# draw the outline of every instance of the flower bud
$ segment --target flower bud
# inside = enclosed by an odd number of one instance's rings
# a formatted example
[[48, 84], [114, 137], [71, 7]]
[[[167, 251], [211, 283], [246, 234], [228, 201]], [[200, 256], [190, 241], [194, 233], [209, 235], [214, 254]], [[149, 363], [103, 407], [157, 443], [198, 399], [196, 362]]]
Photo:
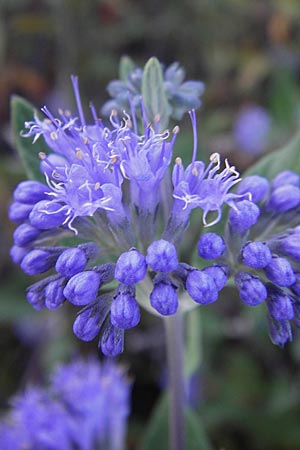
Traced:
[[264, 268], [271, 262], [272, 258], [272, 254], [269, 248], [265, 243], [261, 242], [257, 242], [253, 241], [254, 242], [249, 242], [245, 244], [241, 251], [241, 257], [242, 263], [249, 267], [259, 269]]
[[56, 280], [54, 280], [48, 283], [45, 289], [45, 306], [50, 310], [54, 310], [61, 306], [65, 300], [65, 297], [63, 293], [66, 282], [64, 278], [59, 278]]
[[226, 245], [222, 237], [215, 233], [206, 233], [199, 238], [198, 245], [198, 255], [204, 259], [215, 259], [221, 257], [224, 252], [226, 248]]
[[163, 239], [161, 239], [151, 243], [147, 250], [146, 261], [148, 265], [150, 265], [153, 270], [159, 272], [170, 272], [176, 269], [178, 265], [178, 261], [176, 249], [174, 245], [170, 242]]
[[110, 300], [109, 296], [103, 295], [97, 299], [98, 301], [94, 304], [90, 306], [85, 308], [79, 312], [73, 324], [73, 332], [80, 340], [85, 341], [90, 341], [94, 339], [100, 331], [101, 328], [109, 312], [110, 304]]
[[111, 305], [111, 321], [112, 325], [118, 328], [123, 329], [129, 329], [135, 327], [139, 323], [140, 319], [140, 312], [139, 307], [135, 299], [132, 294], [131, 289], [120, 289], [113, 301]]
[[55, 228], [61, 225], [66, 220], [65, 210], [61, 209], [61, 205], [57, 203], [52, 203], [47, 200], [42, 200], [35, 205], [29, 215], [29, 220], [32, 225], [39, 229], [44, 230]]
[[83, 271], [87, 263], [87, 258], [84, 251], [77, 248], [69, 248], [62, 253], [57, 260], [55, 267], [56, 271], [64, 277], [66, 278], [70, 278], [76, 274]]
[[300, 202], [300, 190], [298, 187], [291, 185], [287, 184], [282, 186], [277, 187], [272, 193], [269, 199], [268, 206], [272, 209], [277, 212], [286, 212], [298, 206]]
[[297, 281], [291, 265], [287, 259], [279, 257], [273, 257], [272, 260], [265, 269], [266, 276], [273, 282], [278, 285], [284, 287], [290, 286]]
[[289, 341], [292, 341], [292, 335], [291, 326], [288, 320], [278, 321], [270, 317], [268, 317], [269, 334], [272, 342], [276, 345], [282, 346], [283, 345]]
[[48, 284], [58, 279], [58, 275], [54, 275], [46, 278], [35, 283], [27, 288], [26, 293], [26, 297], [28, 301], [32, 306], [34, 309], [39, 310], [45, 308], [45, 290]]
[[242, 234], [254, 225], [257, 221], [260, 214], [260, 209], [256, 204], [251, 202], [247, 200], [243, 200], [236, 203], [235, 208], [231, 208], [229, 214], [229, 219], [232, 231], [237, 233]]
[[25, 221], [29, 216], [30, 212], [32, 211], [33, 205], [29, 204], [24, 204], [17, 202], [13, 202], [9, 207], [8, 212], [8, 216], [11, 221], [18, 223]]
[[236, 274], [235, 278], [235, 282], [238, 289], [240, 297], [243, 302], [244, 303], [249, 306], [256, 306], [260, 304], [266, 300], [268, 294], [265, 285], [260, 281], [258, 277], [243, 271], [241, 271]]
[[252, 198], [252, 202], [256, 203], [263, 199], [267, 193], [269, 189], [269, 181], [264, 177], [257, 175], [252, 175], [244, 178], [239, 184], [236, 192], [240, 195], [246, 194], [247, 192], [251, 193]]
[[298, 174], [292, 171], [288, 170], [284, 170], [276, 175], [272, 181], [272, 189], [274, 190], [284, 185], [290, 185], [299, 186], [300, 180], [300, 178]]
[[49, 197], [46, 193], [50, 191], [47, 185], [44, 184], [37, 181], [27, 180], [28, 181], [23, 181], [19, 183], [14, 192], [13, 196], [16, 201], [22, 203], [30, 204], [32, 205], [42, 200], [49, 199]]
[[52, 252], [45, 248], [38, 248], [32, 250], [23, 258], [20, 266], [24, 273], [28, 275], [35, 275], [43, 273], [50, 269], [54, 266], [60, 251], [55, 249]]
[[115, 279], [124, 284], [129, 285], [134, 284], [140, 281], [145, 277], [147, 268], [145, 257], [136, 249], [132, 249], [128, 251], [121, 254], [116, 263], [115, 272]]
[[218, 264], [211, 266], [204, 269], [203, 268], [203, 272], [210, 276], [214, 281], [218, 292], [220, 292], [225, 286], [227, 282], [230, 271], [228, 266], [221, 264], [223, 265], [216, 265]]
[[218, 298], [218, 291], [215, 283], [212, 277], [203, 271], [198, 270], [194, 270], [188, 275], [186, 283], [186, 287], [188, 292], [192, 299], [198, 303], [203, 304], [209, 304], [216, 301]]
[[24, 247], [28, 245], [33, 243], [35, 240], [40, 234], [40, 230], [27, 223], [23, 223], [16, 228], [13, 235], [14, 239], [14, 243], [20, 247]]
[[154, 287], [150, 295], [150, 303], [153, 308], [158, 312], [163, 315], [170, 315], [175, 314], [178, 308], [178, 299], [176, 291], [177, 287], [173, 284], [171, 280], [167, 275], [163, 274], [158, 274], [154, 279]]
[[294, 313], [293, 304], [291, 298], [287, 295], [280, 289], [275, 289], [277, 288], [271, 286], [268, 290], [269, 297], [267, 303], [269, 312], [272, 317], [277, 320], [292, 320], [294, 317]]
[[298, 262], [300, 262], [300, 237], [299, 233], [297, 234], [291, 234], [279, 242], [279, 248], [282, 253]]
[[124, 330], [115, 327], [111, 324], [109, 322], [106, 326], [99, 344], [101, 348], [102, 353], [107, 356], [116, 356], [123, 352], [124, 344]]
[[10, 250], [10, 256], [12, 260], [15, 264], [20, 264], [27, 253], [28, 254], [31, 250], [31, 248], [22, 247], [16, 246], [18, 245], [13, 245]]
[[94, 271], [89, 270], [82, 272], [78, 273], [71, 278], [64, 289], [63, 294], [72, 304], [77, 305], [86, 305], [92, 302], [96, 298], [100, 284], [100, 275]]

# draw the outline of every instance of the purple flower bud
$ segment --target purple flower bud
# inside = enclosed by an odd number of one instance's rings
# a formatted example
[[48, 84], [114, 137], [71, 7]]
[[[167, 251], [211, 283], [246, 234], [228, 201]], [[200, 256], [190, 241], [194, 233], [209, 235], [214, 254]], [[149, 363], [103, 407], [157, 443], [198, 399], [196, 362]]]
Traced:
[[54, 310], [58, 308], [62, 305], [65, 300], [64, 294], [63, 293], [66, 282], [64, 278], [59, 278], [56, 280], [54, 280], [48, 283], [45, 289], [45, 306], [50, 310]]
[[232, 230], [237, 233], [242, 234], [254, 225], [257, 221], [260, 214], [260, 210], [256, 204], [246, 200], [235, 203], [235, 208], [231, 208], [229, 214], [229, 219]]
[[226, 248], [226, 245], [222, 237], [215, 233], [206, 233], [199, 238], [198, 245], [198, 255], [204, 259], [215, 259], [221, 257], [224, 252]]
[[101, 339], [99, 344], [101, 348], [102, 353], [107, 356], [116, 356], [123, 352], [124, 344], [124, 330], [114, 327], [111, 323], [107, 323]]
[[96, 298], [100, 284], [100, 275], [94, 271], [90, 270], [78, 273], [71, 278], [64, 289], [63, 293], [66, 298], [73, 304], [77, 306], [86, 305], [92, 302]]
[[241, 257], [242, 263], [249, 267], [259, 269], [264, 268], [271, 262], [272, 258], [272, 254], [269, 248], [265, 243], [261, 242], [256, 242], [252, 241], [254, 242], [249, 242], [245, 244], [241, 251]]
[[46, 185], [37, 181], [30, 180], [24, 181], [19, 183], [15, 190], [13, 195], [15, 200], [21, 203], [34, 204], [42, 200], [49, 198], [47, 194], [50, 190]]
[[300, 262], [300, 234], [298, 233], [296, 234], [291, 234], [283, 239], [279, 241], [279, 248], [282, 253], [298, 262]]
[[58, 275], [54, 275], [37, 282], [27, 288], [26, 293], [26, 297], [28, 301], [33, 307], [34, 309], [39, 310], [45, 308], [45, 290], [48, 284], [58, 279]]
[[269, 200], [268, 205], [269, 207], [277, 212], [286, 212], [298, 206], [300, 202], [300, 190], [298, 187], [291, 185], [287, 184], [282, 186], [277, 187], [272, 193]]
[[214, 281], [218, 292], [222, 290], [225, 286], [227, 282], [230, 271], [228, 266], [224, 265], [214, 265], [203, 269], [203, 272], [210, 276]]
[[294, 313], [293, 304], [291, 298], [287, 295], [280, 289], [275, 289], [277, 288], [271, 286], [268, 290], [269, 297], [267, 303], [268, 309], [270, 314], [274, 319], [279, 320], [292, 320], [294, 317]]
[[129, 285], [134, 284], [140, 281], [145, 277], [147, 268], [145, 257], [136, 249], [132, 249], [128, 251], [121, 254], [116, 263], [115, 272], [115, 279], [124, 284]]
[[150, 302], [152, 307], [158, 312], [163, 315], [170, 315], [175, 314], [178, 308], [178, 299], [176, 291], [177, 287], [173, 284], [171, 280], [167, 275], [163, 274], [158, 274], [154, 280], [154, 287], [150, 295]]
[[269, 334], [272, 341], [275, 345], [279, 345], [281, 346], [285, 344], [289, 341], [292, 341], [292, 335], [291, 326], [288, 320], [277, 321], [270, 317], [268, 317]]
[[40, 230], [27, 223], [23, 223], [16, 228], [13, 235], [15, 244], [19, 246], [20, 247], [24, 247], [32, 243], [40, 234]]
[[24, 221], [28, 218], [31, 211], [32, 211], [33, 205], [29, 204], [23, 204], [18, 202], [14, 202], [9, 206], [8, 215], [9, 219], [14, 222], [19, 223]]
[[65, 211], [60, 204], [56, 203], [52, 203], [47, 200], [42, 200], [35, 205], [29, 215], [29, 220], [32, 225], [39, 229], [44, 230], [55, 228], [59, 226], [64, 222], [66, 218]]
[[69, 248], [62, 253], [57, 260], [55, 267], [56, 271], [64, 277], [70, 278], [76, 274], [83, 271], [87, 263], [87, 258], [84, 251], [77, 248]]
[[36, 292], [29, 289], [26, 294], [26, 298], [27, 300], [35, 310], [41, 310], [45, 308], [45, 295], [44, 291], [40, 291]]
[[50, 251], [45, 248], [38, 248], [32, 250], [23, 258], [20, 266], [23, 271], [28, 275], [35, 275], [43, 273], [50, 269], [54, 266], [58, 256], [60, 252], [59, 250], [55, 251]]
[[20, 247], [16, 245], [13, 245], [10, 250], [10, 256], [12, 260], [15, 264], [20, 264], [25, 256], [27, 254], [32, 250], [29, 248]]
[[289, 170], [284, 170], [276, 175], [272, 181], [272, 188], [273, 190], [284, 185], [290, 185], [299, 186], [300, 180], [300, 178], [298, 174]]
[[170, 272], [176, 269], [178, 265], [178, 261], [177, 254], [175, 246], [171, 243], [163, 239], [161, 239], [151, 243], [147, 250], [146, 260], [147, 264], [151, 266], [154, 271], [161, 272]]
[[123, 329], [129, 329], [135, 327], [139, 323], [140, 319], [140, 310], [138, 305], [135, 299], [132, 294], [131, 289], [120, 289], [116, 296], [115, 296], [111, 306], [111, 321], [112, 325], [118, 328]]
[[300, 273], [294, 273], [296, 280], [295, 282], [290, 288], [294, 294], [297, 294], [295, 295], [300, 296]]
[[74, 322], [73, 327], [73, 332], [80, 340], [85, 341], [90, 341], [94, 339], [99, 332], [109, 312], [110, 306], [110, 296], [103, 295], [97, 299], [97, 302], [90, 306], [85, 308], [79, 312]]
[[252, 198], [252, 202], [256, 203], [263, 199], [263, 198], [267, 193], [269, 189], [269, 181], [264, 177], [257, 175], [252, 175], [244, 178], [238, 186], [237, 191], [238, 195], [246, 194], [247, 192], [251, 193]]
[[188, 292], [192, 299], [201, 304], [209, 304], [216, 301], [218, 298], [218, 291], [215, 283], [212, 277], [206, 273], [202, 271], [198, 270], [194, 270], [188, 275], [186, 283], [186, 288]]
[[271, 281], [280, 286], [290, 286], [297, 281], [291, 265], [287, 259], [279, 257], [273, 257], [272, 260], [264, 270], [267, 276]]
[[238, 289], [241, 300], [248, 306], [256, 306], [260, 304], [265, 301], [268, 295], [267, 290], [264, 284], [260, 281], [258, 277], [243, 271], [241, 271], [236, 274], [235, 278], [235, 282]]

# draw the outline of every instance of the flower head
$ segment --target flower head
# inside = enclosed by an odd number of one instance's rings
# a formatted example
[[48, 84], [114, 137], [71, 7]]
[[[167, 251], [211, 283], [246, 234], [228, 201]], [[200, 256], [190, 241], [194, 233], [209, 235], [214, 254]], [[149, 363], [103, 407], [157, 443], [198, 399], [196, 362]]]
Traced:
[[[201, 271], [180, 261], [180, 246], [188, 236], [186, 232], [192, 210], [198, 209], [206, 226], [217, 223], [221, 218], [223, 205], [227, 203], [238, 216], [240, 206], [246, 204], [250, 212], [257, 207], [251, 201], [251, 193], [244, 189], [241, 193], [232, 193], [231, 189], [241, 180], [237, 171], [226, 160], [223, 169], [219, 154], [213, 154], [207, 166], [197, 159], [197, 129], [195, 111], [190, 111], [194, 140], [191, 163], [185, 169], [180, 159], [176, 157], [172, 175], [169, 170], [173, 159], [173, 150], [179, 128], [158, 133], [155, 124], [149, 124], [145, 116], [140, 131], [133, 107], [131, 117], [124, 111], [121, 116], [115, 111], [111, 112], [108, 126], [98, 119], [95, 108], [91, 105], [93, 124], [87, 124], [81, 103], [77, 77], [72, 79], [79, 117], [72, 116], [69, 111], [59, 111], [59, 118], [55, 118], [45, 106], [42, 110], [46, 119], [35, 115], [34, 120], [25, 123], [24, 138], [44, 139], [52, 152], [40, 155], [40, 170], [45, 176], [45, 183], [26, 180], [17, 186], [9, 216], [19, 224], [14, 234], [14, 245], [11, 251], [12, 258], [29, 275], [46, 274], [45, 278], [27, 289], [27, 299], [35, 309], [57, 309], [67, 302], [82, 307], [74, 321], [73, 330], [76, 336], [85, 341], [93, 340], [100, 333], [99, 347], [105, 355], [116, 355], [124, 348], [124, 331], [137, 325], [140, 321], [141, 305], [160, 315], [172, 315], [181, 307], [181, 294], [186, 291], [196, 303], [205, 304], [216, 300], [228, 277], [227, 266], [221, 263]], [[168, 90], [173, 93], [170, 99], [185, 109], [188, 99], [191, 106], [198, 96], [193, 82], [182, 83], [183, 72], [178, 65], [172, 65], [165, 72]], [[214, 259], [222, 256], [226, 249], [226, 243], [216, 235], [209, 244], [207, 234], [198, 245], [199, 254]], [[248, 227], [253, 224], [249, 213]], [[140, 294], [147, 291], [146, 301]], [[71, 246], [66, 245], [72, 237]], [[57, 245], [63, 239], [64, 245]]]

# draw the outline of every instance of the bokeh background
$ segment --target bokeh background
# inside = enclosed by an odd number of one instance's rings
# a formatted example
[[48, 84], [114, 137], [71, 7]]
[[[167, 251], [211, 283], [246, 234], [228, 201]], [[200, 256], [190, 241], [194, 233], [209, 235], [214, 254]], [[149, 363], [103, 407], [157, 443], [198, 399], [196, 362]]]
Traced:
[[[96, 343], [82, 344], [73, 337], [71, 324], [76, 310], [66, 306], [55, 312], [35, 312], [26, 302], [24, 292], [30, 281], [10, 261], [9, 254], [14, 226], [6, 218], [13, 188], [25, 175], [16, 154], [10, 128], [10, 95], [17, 94], [28, 99], [38, 108], [46, 103], [54, 112], [60, 107], [74, 107], [69, 74], [79, 74], [82, 95], [87, 105], [90, 99], [99, 107], [109, 98], [105, 87], [111, 79], [117, 78], [119, 58], [125, 53], [141, 66], [153, 55], [166, 64], [178, 61], [186, 68], [187, 78], [204, 80], [206, 87], [198, 120], [200, 156], [204, 159], [217, 150], [242, 172], [263, 154], [282, 146], [295, 134], [300, 124], [300, 0], [164, 0], [0, 0], [0, 312], [0, 409], [6, 411], [9, 397], [28, 383], [41, 383], [55, 363], [80, 353], [96, 352]], [[282, 349], [273, 346], [267, 336], [264, 307], [244, 308], [229, 287], [222, 298], [215, 304], [201, 310], [201, 318], [197, 316], [201, 333], [194, 351], [201, 353], [201, 365], [190, 383], [190, 401], [199, 414], [214, 448], [230, 450], [298, 450], [300, 446], [300, 343], [296, 341]], [[129, 426], [128, 449], [136, 449], [141, 441], [145, 426], [166, 383], [163, 332], [161, 322], [144, 312], [141, 326], [127, 333], [126, 351], [120, 359], [127, 366], [135, 382], [132, 397], [132, 413]], [[192, 150], [191, 127], [188, 118], [184, 118], [175, 153], [187, 158]]]

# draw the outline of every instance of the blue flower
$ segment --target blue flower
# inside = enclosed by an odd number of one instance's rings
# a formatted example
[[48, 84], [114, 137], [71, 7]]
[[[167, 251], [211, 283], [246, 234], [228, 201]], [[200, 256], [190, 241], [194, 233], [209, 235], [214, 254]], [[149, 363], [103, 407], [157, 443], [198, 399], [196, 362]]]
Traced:
[[[185, 75], [185, 70], [180, 66], [178, 62], [174, 62], [163, 70], [163, 78], [165, 91], [169, 104], [171, 115], [174, 119], [181, 119], [184, 113], [192, 109], [196, 109], [201, 106], [201, 102], [200, 98], [204, 91], [204, 84], [199, 81], [184, 81]], [[102, 106], [102, 114], [109, 116], [112, 110], [116, 110], [120, 112], [124, 110], [131, 111], [133, 108], [137, 113], [142, 114], [141, 109], [141, 97], [143, 70], [138, 67], [134, 67], [127, 75], [124, 80], [114, 80], [109, 83], [107, 87], [108, 92], [112, 99], [108, 101]]]
[[123, 448], [126, 435], [127, 420], [130, 410], [130, 396], [131, 386], [127, 379], [124, 371], [111, 362], [105, 362], [100, 365], [96, 359], [83, 360], [78, 359], [68, 364], [57, 366], [51, 378], [51, 383], [49, 388], [28, 386], [23, 393], [13, 398], [12, 407], [7, 416], [0, 421], [0, 449], [5, 450], [71, 450], [75, 448], [79, 450], [88, 450], [104, 446], [111, 448]]
[[[299, 283], [300, 279], [298, 265], [300, 259], [299, 208], [298, 193], [300, 180], [298, 175], [290, 171], [284, 171], [276, 176], [273, 181], [268, 182], [265, 178], [253, 175], [245, 178], [240, 185], [238, 191], [242, 195], [248, 192], [254, 202], [249, 200], [241, 200], [236, 202], [235, 207], [230, 210], [227, 221], [223, 239], [227, 250], [217, 258], [219, 263], [224, 265], [233, 276], [242, 302], [249, 306], [266, 305], [270, 337], [275, 344], [282, 345], [292, 339], [292, 330], [291, 323], [300, 327], [300, 294]], [[210, 249], [207, 253], [213, 252], [213, 243], [221, 243], [214, 234], [212, 238], [208, 232], [208, 239], [205, 234], [198, 240], [201, 245], [199, 255], [205, 259], [207, 255], [206, 248]], [[187, 286], [193, 298], [201, 300], [201, 292], [204, 288], [204, 283], [200, 284], [196, 279], [202, 273], [198, 271], [187, 276], [187, 284], [190, 284], [189, 280], [193, 275], [195, 279], [192, 286]], [[205, 245], [207, 239], [210, 246]], [[203, 271], [213, 269], [209, 267]]]
[[249, 105], [241, 110], [234, 124], [233, 134], [237, 145], [240, 150], [250, 154], [256, 155], [262, 152], [266, 148], [271, 126], [271, 118], [265, 109], [257, 105]]
[[[45, 184], [32, 181], [20, 183], [16, 188], [12, 205], [9, 212], [11, 219], [18, 223], [11, 252], [12, 258], [29, 276], [48, 272], [46, 277], [28, 288], [26, 298], [35, 309], [57, 309], [67, 301], [73, 305], [84, 307], [78, 312], [73, 325], [73, 332], [80, 340], [89, 341], [99, 336], [98, 346], [105, 355], [115, 356], [124, 349], [124, 330], [136, 326], [140, 320], [140, 305], [164, 317], [186, 308], [180, 300], [185, 292], [198, 304], [207, 304], [217, 300], [219, 293], [226, 284], [230, 271], [226, 258], [228, 245], [222, 237], [210, 232], [199, 238], [198, 255], [218, 262], [202, 270], [181, 262], [182, 250], [193, 238], [186, 233], [192, 211], [197, 209], [200, 217], [199, 223], [209, 226], [220, 221], [224, 204], [230, 207], [231, 230], [244, 236], [259, 218], [259, 207], [250, 200], [265, 197], [270, 185], [263, 179], [254, 179], [243, 186], [240, 192], [234, 194], [232, 190], [241, 180], [239, 173], [226, 161], [223, 167], [219, 154], [213, 154], [207, 166], [197, 159], [197, 129], [195, 111], [190, 111], [194, 141], [191, 162], [185, 169], [180, 158], [176, 158], [172, 173], [173, 150], [179, 127], [160, 133], [145, 121], [141, 124], [143, 129], [139, 130], [133, 107], [131, 117], [126, 112], [121, 117], [113, 110], [108, 125], [98, 120], [95, 108], [91, 105], [92, 124], [88, 124], [83, 113], [77, 78], [72, 79], [79, 117], [73, 117], [69, 111], [61, 111], [56, 119], [45, 106], [42, 110], [46, 119], [41, 119], [36, 115], [33, 120], [25, 123], [24, 137], [43, 138], [53, 153], [40, 154], [40, 169], [45, 177]], [[178, 65], [172, 65], [165, 71], [166, 85], [175, 111], [198, 102], [199, 86], [193, 82], [183, 83], [183, 72]], [[113, 84], [115, 92], [122, 92], [123, 86]], [[64, 246], [57, 245], [63, 240]]]

